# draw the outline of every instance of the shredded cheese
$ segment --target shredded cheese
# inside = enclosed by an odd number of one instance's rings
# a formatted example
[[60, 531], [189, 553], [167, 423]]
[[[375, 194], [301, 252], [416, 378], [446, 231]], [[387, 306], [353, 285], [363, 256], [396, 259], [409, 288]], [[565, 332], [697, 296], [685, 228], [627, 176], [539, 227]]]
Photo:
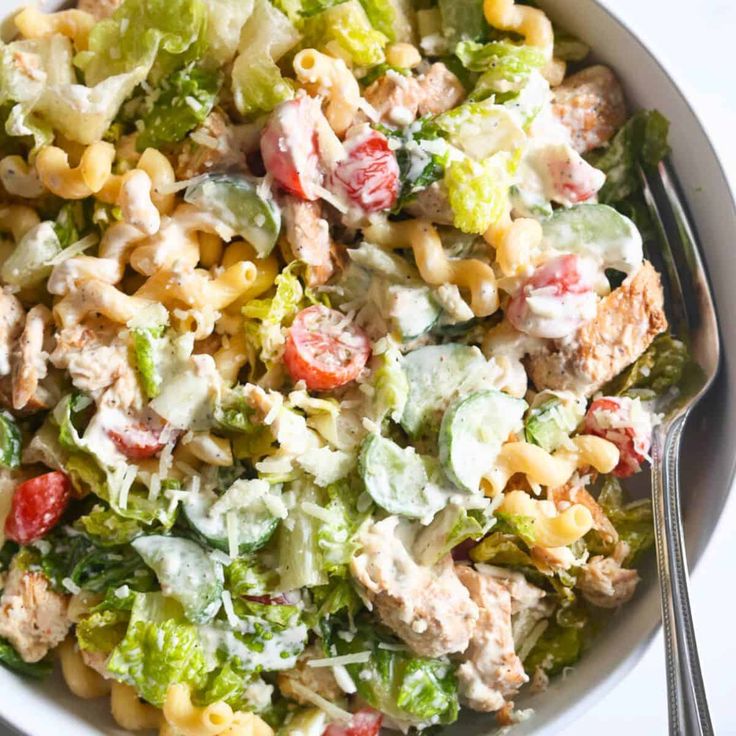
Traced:
[[237, 558], [239, 549], [237, 523], [237, 512], [232, 510], [226, 513], [226, 524], [229, 554], [231, 558]]
[[349, 723], [353, 717], [351, 713], [333, 704], [302, 684], [295, 680], [291, 680], [290, 686], [295, 693], [313, 705], [324, 711], [331, 720], [344, 724]]
[[372, 651], [362, 651], [344, 655], [326, 658], [313, 659], [307, 662], [308, 666], [313, 668], [342, 666], [350, 664], [360, 664], [368, 662], [371, 659]]

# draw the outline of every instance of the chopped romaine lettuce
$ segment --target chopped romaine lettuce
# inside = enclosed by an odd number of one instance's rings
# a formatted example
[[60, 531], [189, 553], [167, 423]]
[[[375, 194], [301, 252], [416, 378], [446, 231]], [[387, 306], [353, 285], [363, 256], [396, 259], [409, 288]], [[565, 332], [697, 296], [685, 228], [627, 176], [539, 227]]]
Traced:
[[86, 533], [95, 544], [103, 547], [123, 545], [128, 544], [144, 532], [143, 526], [139, 521], [122, 517], [110, 508], [97, 504], [86, 514], [78, 518], [74, 523], [74, 527]]
[[159, 148], [165, 144], [179, 142], [193, 129], [203, 122], [211, 111], [215, 103], [222, 78], [219, 72], [190, 63], [162, 80], [152, 92], [141, 99], [140, 105], [132, 105], [136, 118], [142, 121], [142, 128], [136, 139], [136, 149], [143, 152], [147, 147]]
[[19, 466], [21, 461], [21, 433], [13, 417], [6, 411], [0, 409], [0, 467], [7, 468], [15, 468]]
[[483, 8], [483, 3], [476, 0], [439, 0], [438, 4], [442, 17], [442, 30], [452, 50], [458, 42], [465, 40], [480, 41], [487, 36], [490, 29], [484, 15]]
[[524, 667], [528, 673], [533, 674], [538, 667], [550, 675], [556, 674], [564, 668], [575, 664], [580, 658], [583, 640], [583, 630], [576, 627], [563, 627], [554, 622], [550, 622], [529, 654], [524, 661]]
[[662, 334], [655, 338], [647, 350], [628, 368], [604, 387], [604, 395], [624, 395], [646, 399], [660, 397], [673, 387], [680, 384], [686, 369], [691, 360], [686, 344], [669, 334]]
[[218, 66], [222, 66], [231, 61], [237, 51], [243, 26], [253, 11], [254, 0], [208, 0], [206, 4], [207, 16], [206, 35], [207, 49], [207, 57], [213, 60]]
[[525, 418], [524, 432], [526, 441], [539, 445], [547, 451], [552, 452], [562, 445], [576, 428], [585, 415], [586, 406], [585, 401], [579, 399], [572, 394], [541, 392], [535, 399]]
[[203, 683], [206, 670], [205, 658], [197, 627], [187, 622], [179, 603], [158, 593], [136, 594], [129, 624], [124, 639], [114, 648], [107, 665], [108, 670], [120, 680], [135, 687], [138, 693], [149, 702], [159, 707], [163, 704], [168, 687], [175, 683], [182, 683], [196, 688]]
[[329, 48], [334, 45], [357, 66], [369, 67], [382, 63], [385, 59], [384, 48], [388, 40], [386, 36], [372, 26], [364, 8], [358, 0], [348, 0], [306, 19], [303, 28], [304, 36], [303, 45], [321, 48]]
[[256, 554], [242, 555], [233, 561], [225, 570], [225, 587], [235, 596], [253, 595], [255, 596], [268, 594], [278, 590], [279, 581], [277, 572], [265, 563], [263, 559]]
[[289, 83], [284, 79], [276, 62], [299, 41], [299, 33], [288, 17], [266, 0], [256, 0], [254, 10], [242, 30], [239, 46], [239, 53], [235, 60], [232, 71], [232, 89], [235, 103], [239, 112], [244, 115], [270, 111], [281, 102], [293, 97], [293, 90]]
[[446, 661], [413, 656], [409, 650], [396, 651], [380, 647], [381, 641], [377, 638], [372, 624], [361, 624], [356, 635], [350, 642], [336, 636], [334, 642], [338, 654], [342, 655], [360, 651], [371, 651], [371, 659], [365, 663], [345, 665], [357, 688], [359, 695], [373, 707], [384, 713], [396, 723], [419, 728], [437, 724], [445, 725], [455, 721], [459, 710], [456, 679], [453, 666]]
[[388, 342], [385, 351], [376, 357], [377, 364], [371, 377], [371, 384], [374, 389], [373, 398], [373, 409], [375, 420], [380, 423], [387, 417], [398, 423], [403, 415], [409, 392], [409, 383], [401, 364], [401, 354], [396, 343]]
[[361, 4], [365, 10], [372, 25], [392, 42], [413, 42], [413, 27], [415, 23], [413, 6], [409, 0], [360, 0]]
[[0, 272], [3, 280], [10, 285], [22, 287], [35, 285], [44, 279], [51, 273], [53, 266], [53, 260], [62, 249], [55, 227], [55, 223], [51, 221], [44, 221], [29, 230], [20, 240], [13, 251], [2, 265]]
[[138, 371], [142, 387], [147, 397], [152, 399], [159, 395], [163, 381], [156, 356], [164, 330], [163, 326], [153, 328], [136, 328], [132, 329], [133, 343], [133, 352], [135, 359], [135, 365]]
[[8, 641], [0, 636], [0, 665], [1, 665], [18, 674], [35, 679], [41, 679], [47, 677], [51, 672], [53, 668], [53, 664], [51, 660], [47, 658], [31, 663], [25, 662]]
[[88, 51], [82, 52], [79, 60], [84, 69], [86, 84], [93, 86], [113, 76], [127, 73], [141, 66], [155, 65], [152, 77], [155, 83], [183, 64], [200, 57], [205, 47], [204, 37], [207, 20], [206, 4], [200, 0], [126, 0], [115, 11], [111, 17], [95, 24], [89, 36]]
[[469, 539], [478, 540], [484, 536], [494, 523], [493, 515], [486, 509], [469, 510], [462, 506], [451, 503], [436, 516], [430, 525], [420, 531], [415, 540], [413, 551], [418, 563], [422, 565], [432, 566], [452, 551], [455, 547]]
[[473, 561], [503, 566], [518, 567], [533, 566], [533, 562], [529, 554], [523, 549], [518, 538], [513, 534], [498, 531], [494, 531], [471, 550], [469, 554]]
[[668, 121], [656, 110], [637, 112], [618, 132], [605, 150], [591, 156], [591, 163], [606, 174], [606, 182], [598, 194], [598, 198], [601, 203], [616, 205], [641, 191], [641, 184], [638, 172], [638, 164], [653, 168], [669, 153], [669, 146], [667, 141], [669, 126]]
[[508, 169], [508, 160], [506, 154], [499, 153], [482, 162], [467, 157], [451, 163], [446, 172], [444, 181], [448, 192], [449, 201], [453, 211], [455, 227], [466, 233], [484, 234], [501, 217], [507, 205], [509, 180]]
[[130, 621], [130, 612], [125, 609], [108, 609], [95, 611], [82, 618], [76, 625], [76, 636], [80, 649], [92, 652], [100, 652], [106, 655], [110, 654], [125, 636]]

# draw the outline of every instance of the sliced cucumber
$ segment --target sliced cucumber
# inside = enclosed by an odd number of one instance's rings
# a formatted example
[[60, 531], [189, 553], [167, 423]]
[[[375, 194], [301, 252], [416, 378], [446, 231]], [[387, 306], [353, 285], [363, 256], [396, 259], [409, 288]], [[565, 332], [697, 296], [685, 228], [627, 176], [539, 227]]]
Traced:
[[413, 438], [436, 429], [448, 404], [456, 398], [478, 390], [495, 387], [495, 371], [477, 347], [455, 344], [446, 344], [437, 346], [427, 346], [414, 351], [405, 356], [403, 364], [409, 383], [409, 396], [401, 421], [402, 428]]
[[510, 433], [519, 431], [523, 425], [523, 416], [527, 406], [525, 401], [494, 390], [486, 390], [458, 399], [449, 406], [443, 417], [439, 435], [439, 450], [442, 467], [450, 479], [461, 488], [469, 492], [478, 492], [482, 475], [491, 469], [503, 442], [507, 439]]
[[214, 617], [220, 607], [223, 588], [221, 572], [205, 550], [193, 541], [177, 537], [155, 535], [136, 538], [130, 543], [149, 567], [155, 572], [164, 595], [176, 599], [182, 604], [186, 617], [194, 623], [206, 623]]
[[377, 504], [390, 513], [412, 518], [422, 519], [431, 516], [445, 504], [446, 498], [430, 480], [428, 469], [423, 458], [411, 447], [402, 448], [390, 440], [375, 434], [367, 436], [362, 446], [358, 464], [358, 470], [369, 494]]
[[202, 209], [211, 213], [232, 230], [253, 245], [259, 257], [265, 257], [271, 252], [276, 243], [281, 227], [281, 217], [279, 208], [273, 200], [262, 195], [256, 182], [243, 176], [228, 174], [213, 174], [190, 185], [185, 191], [184, 200]]
[[548, 219], [542, 222], [544, 239], [547, 246], [561, 251], [578, 253], [579, 255], [591, 257], [602, 263], [605, 268], [611, 268], [629, 274], [640, 265], [643, 257], [642, 238], [635, 224], [627, 217], [607, 205], [591, 204], [584, 204], [565, 209], [559, 209]]
[[382, 296], [382, 310], [389, 323], [391, 331], [398, 334], [402, 341], [414, 339], [428, 332], [435, 324], [440, 316], [442, 309], [432, 297], [430, 288], [423, 286], [405, 286], [394, 284], [386, 284]]
[[236, 507], [233, 503], [229, 509], [215, 506], [224, 499], [211, 492], [202, 492], [189, 495], [185, 500], [182, 507], [184, 515], [192, 529], [211, 546], [226, 552], [230, 552], [230, 537], [232, 533], [239, 554], [256, 551], [265, 545], [273, 534], [280, 520], [280, 516], [274, 514], [273, 509], [280, 504], [281, 485], [270, 485], [262, 480], [241, 480], [235, 482], [228, 492], [232, 491], [234, 487], [256, 489]]

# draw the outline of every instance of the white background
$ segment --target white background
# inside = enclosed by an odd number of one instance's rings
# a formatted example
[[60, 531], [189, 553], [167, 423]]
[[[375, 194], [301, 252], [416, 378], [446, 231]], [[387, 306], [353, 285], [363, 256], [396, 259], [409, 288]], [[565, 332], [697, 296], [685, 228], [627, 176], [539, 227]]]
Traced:
[[[604, 0], [650, 48], [672, 75], [696, 110], [714, 142], [731, 181], [732, 190], [736, 191], [736, 6], [736, 0]], [[732, 498], [713, 539], [691, 580], [695, 623], [715, 730], [718, 736], [736, 736], [736, 560], [732, 538], [736, 530], [736, 499]], [[643, 659], [627, 678], [581, 718], [560, 732], [560, 736], [658, 736], [667, 732], [663, 642], [660, 634]]]

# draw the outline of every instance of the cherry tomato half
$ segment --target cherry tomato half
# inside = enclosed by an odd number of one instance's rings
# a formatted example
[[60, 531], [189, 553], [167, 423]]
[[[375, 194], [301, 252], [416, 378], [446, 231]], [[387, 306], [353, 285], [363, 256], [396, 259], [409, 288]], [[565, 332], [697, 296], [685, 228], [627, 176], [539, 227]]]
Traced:
[[361, 328], [349, 322], [344, 314], [321, 305], [314, 305], [303, 310], [296, 316], [287, 336], [284, 359], [288, 371], [294, 381], [304, 380], [309, 389], [321, 391], [331, 390], [348, 383], [357, 377], [367, 362], [371, 353], [370, 340]]
[[346, 157], [336, 165], [332, 178], [333, 185], [341, 186], [352, 201], [366, 212], [374, 212], [389, 209], [395, 204], [399, 191], [399, 166], [395, 155], [390, 148], [388, 140], [384, 135], [366, 126], [357, 126], [350, 130], [344, 144]]
[[110, 417], [110, 422], [105, 431], [120, 453], [133, 460], [138, 460], [152, 457], [162, 450], [167, 441], [162, 438], [166, 425], [162, 419], [152, 411], [148, 411], [137, 417], [132, 417], [122, 412]]
[[[642, 463], [647, 460], [651, 446], [651, 421], [649, 415], [642, 409], [634, 406], [634, 400], [624, 397], [603, 397], [592, 402], [585, 417], [583, 432], [601, 437], [615, 444], [619, 450], [620, 456], [619, 465], [612, 471], [615, 476], [626, 478], [640, 471]], [[638, 420], [634, 422], [633, 413], [638, 411], [639, 415]]]
[[301, 96], [281, 104], [273, 110], [265, 127], [260, 141], [261, 153], [266, 171], [286, 190], [303, 199], [310, 200], [318, 199], [316, 188], [321, 182], [323, 178], [318, 150], [318, 140], [316, 122], [317, 115], [321, 113], [317, 102], [306, 96]]
[[582, 324], [595, 316], [597, 297], [593, 289], [595, 276], [595, 264], [574, 254], [553, 257], [541, 266], [524, 282], [516, 295], [508, 303], [506, 314], [512, 325], [518, 330], [535, 337], [546, 338], [561, 338], [571, 334]]
[[356, 712], [351, 720], [349, 724], [343, 726], [335, 724], [329, 725], [323, 733], [323, 736], [376, 736], [380, 731], [382, 723], [382, 714], [369, 708], [365, 708]]
[[25, 481], [17, 486], [12, 499], [10, 512], [5, 522], [5, 533], [8, 538], [20, 544], [27, 544], [41, 538], [57, 524], [68, 505], [71, 495], [71, 484], [69, 478], [61, 471], [54, 471]]

